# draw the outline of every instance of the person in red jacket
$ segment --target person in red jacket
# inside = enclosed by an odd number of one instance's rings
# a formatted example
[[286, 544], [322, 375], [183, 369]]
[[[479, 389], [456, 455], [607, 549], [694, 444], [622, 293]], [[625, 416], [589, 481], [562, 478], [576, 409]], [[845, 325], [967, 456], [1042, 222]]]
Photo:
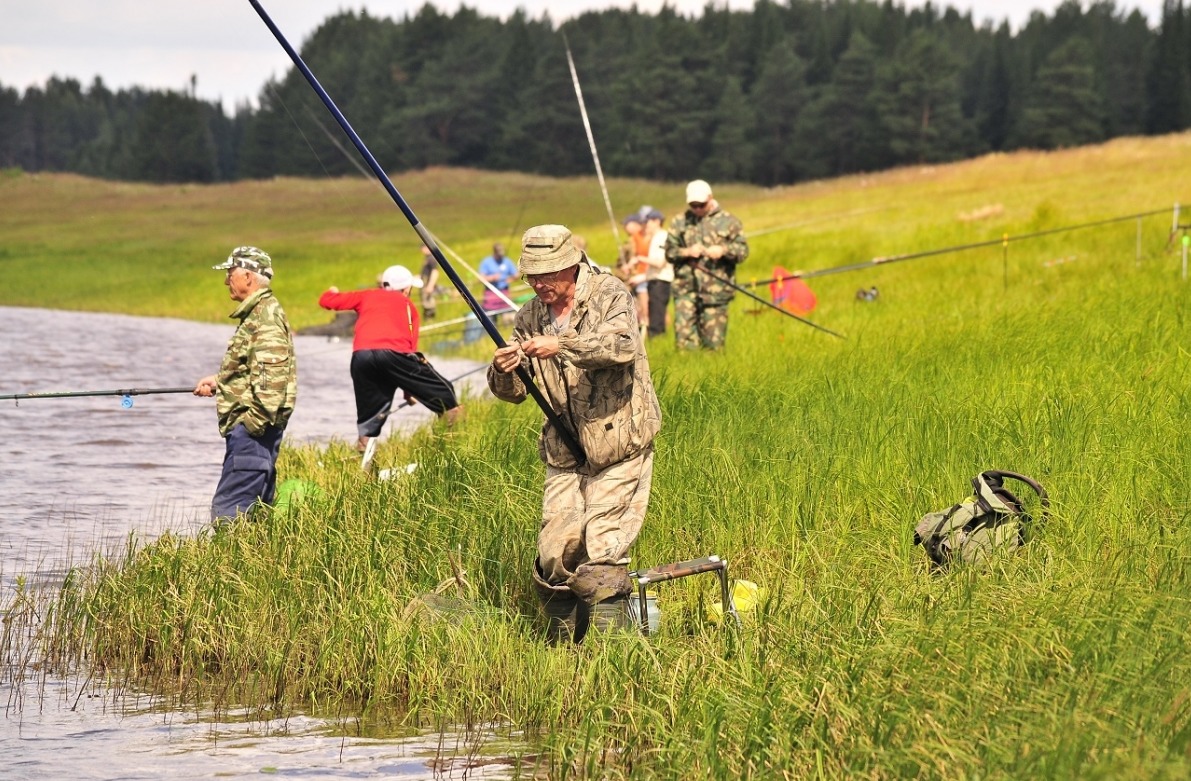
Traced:
[[366, 452], [370, 440], [378, 436], [391, 411], [396, 390], [401, 389], [408, 403], [421, 403], [452, 425], [463, 413], [452, 384], [437, 371], [418, 350], [420, 318], [417, 308], [409, 296], [411, 289], [422, 287], [422, 281], [403, 266], [395, 265], [383, 271], [378, 288], [346, 292], [332, 286], [319, 298], [319, 306], [329, 310], [353, 310], [357, 313], [350, 370], [353, 382], [357, 412], [358, 449]]

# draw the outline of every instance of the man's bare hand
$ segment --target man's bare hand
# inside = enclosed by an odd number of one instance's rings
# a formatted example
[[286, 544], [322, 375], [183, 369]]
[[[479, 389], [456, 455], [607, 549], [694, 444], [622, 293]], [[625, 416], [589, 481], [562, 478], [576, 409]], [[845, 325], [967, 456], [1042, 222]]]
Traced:
[[547, 335], [543, 335], [534, 337], [521, 343], [521, 350], [527, 356], [540, 359], [546, 359], [554, 357], [560, 352], [560, 346], [557, 336]]
[[720, 245], [712, 245], [712, 246], [705, 248], [704, 254], [708, 259], [715, 260], [721, 259], [725, 253], [725, 248]]
[[510, 373], [514, 372], [521, 362], [523, 356], [520, 345], [513, 344], [497, 349], [494, 353], [492, 365], [501, 373]]
[[215, 375], [202, 378], [198, 381], [192, 395], [204, 397], [210, 397], [214, 395], [216, 390], [217, 384]]

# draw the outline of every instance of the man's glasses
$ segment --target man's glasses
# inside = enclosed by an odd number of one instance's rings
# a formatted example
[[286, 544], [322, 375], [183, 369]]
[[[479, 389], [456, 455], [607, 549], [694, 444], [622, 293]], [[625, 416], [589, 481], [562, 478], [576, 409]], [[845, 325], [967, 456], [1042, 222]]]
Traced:
[[696, 203], [694, 202], [688, 203], [688, 207], [693, 210], [699, 210], [703, 209], [707, 207], [708, 201]]
[[543, 274], [529, 274], [521, 275], [522, 281], [531, 286], [542, 284], [552, 284], [563, 279], [570, 269], [563, 269], [559, 271]]

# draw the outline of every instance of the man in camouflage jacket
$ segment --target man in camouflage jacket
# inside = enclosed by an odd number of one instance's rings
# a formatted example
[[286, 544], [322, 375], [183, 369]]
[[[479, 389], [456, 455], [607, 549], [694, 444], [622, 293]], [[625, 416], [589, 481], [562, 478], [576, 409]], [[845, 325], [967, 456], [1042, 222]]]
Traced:
[[660, 407], [653, 386], [632, 295], [616, 277], [597, 271], [574, 244], [569, 230], [559, 224], [533, 227], [524, 234], [519, 266], [536, 295], [518, 312], [509, 346], [496, 350], [488, 375], [489, 387], [499, 399], [520, 404], [527, 396], [526, 386], [514, 372], [520, 365], [528, 369], [562, 423], [580, 443], [587, 462], [581, 465], [550, 421], [543, 426], [538, 450], [547, 468], [533, 579], [548, 616], [550, 639], [580, 641], [589, 624], [603, 630], [630, 627], [627, 595], [631, 593], [627, 553], [639, 533], [648, 504], [652, 480], [653, 440], [661, 425]]
[[723, 279], [735, 283], [735, 266], [748, 257], [749, 250], [740, 220], [720, 207], [706, 181], [696, 179], [687, 185], [687, 211], [672, 222], [666, 242], [666, 258], [674, 266], [674, 279], [671, 290], [674, 303], [674, 325], [678, 349], [721, 349], [726, 337], [728, 304], [735, 297], [735, 289]]
[[195, 396], [216, 396], [219, 430], [227, 442], [221, 477], [211, 507], [212, 520], [230, 519], [249, 512], [257, 503], [271, 504], [275, 495], [276, 462], [284, 429], [294, 408], [296, 396], [296, 366], [292, 335], [285, 313], [269, 287], [274, 272], [269, 255], [254, 247], [237, 247], [225, 262], [212, 268], [228, 272], [225, 279], [231, 299], [241, 303], [230, 316], [241, 321], [229, 344], [218, 373], [197, 382]]

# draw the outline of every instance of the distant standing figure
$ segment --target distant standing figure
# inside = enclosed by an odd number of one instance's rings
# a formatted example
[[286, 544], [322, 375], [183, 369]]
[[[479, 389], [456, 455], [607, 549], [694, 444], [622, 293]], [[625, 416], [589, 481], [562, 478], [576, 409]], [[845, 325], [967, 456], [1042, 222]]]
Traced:
[[647, 266], [646, 277], [648, 304], [648, 333], [651, 338], [666, 333], [668, 309], [671, 295], [671, 288], [674, 277], [674, 268], [666, 258], [666, 244], [668, 233], [663, 229], [664, 215], [658, 210], [652, 209], [646, 213], [645, 233], [649, 241], [646, 259]]
[[240, 303], [230, 316], [240, 321], [228, 345], [218, 373], [198, 380], [194, 395], [215, 398], [220, 432], [227, 442], [222, 470], [211, 506], [211, 517], [216, 523], [250, 513], [259, 504], [271, 504], [275, 496], [277, 459], [282, 436], [296, 402], [296, 363], [291, 329], [283, 309], [270, 288], [274, 272], [270, 256], [256, 247], [244, 246], [235, 248], [225, 262], [212, 268], [226, 271], [225, 283], [231, 299]]
[[422, 281], [403, 266], [397, 265], [384, 270], [378, 288], [343, 293], [336, 287], [329, 288], [319, 299], [319, 306], [332, 310], [355, 310], [358, 314], [350, 368], [357, 410], [358, 450], [365, 452], [370, 439], [378, 437], [391, 411], [395, 391], [401, 389], [407, 402], [419, 402], [449, 423], [454, 423], [462, 412], [451, 383], [435, 370], [418, 349], [420, 320], [417, 309], [409, 296], [412, 288], [422, 288]]
[[422, 283], [420, 291], [420, 297], [424, 318], [428, 320], [435, 318], [437, 307], [437, 284], [439, 276], [439, 265], [429, 247], [423, 244], [421, 248], [423, 260], [419, 275]]
[[[516, 264], [504, 255], [504, 246], [497, 242], [493, 247], [492, 255], [484, 258], [481, 262], [479, 268], [479, 274], [503, 295], [508, 296], [510, 283], [518, 274], [518, 269]], [[481, 303], [483, 309], [487, 312], [495, 312], [508, 309], [509, 305], [498, 295], [486, 286]]]
[[626, 217], [623, 223], [629, 238], [622, 251], [621, 266], [622, 274], [634, 297], [638, 320], [643, 328], [648, 318], [647, 257], [648, 251], [648, 239], [645, 232], [645, 219], [643, 214], [636, 213]]
[[721, 208], [713, 196], [711, 186], [705, 180], [695, 180], [686, 185], [687, 211], [672, 222], [666, 244], [666, 257], [673, 264], [675, 277], [672, 289], [674, 301], [674, 324], [677, 348], [685, 350], [702, 348], [716, 350], [723, 348], [726, 337], [728, 306], [735, 295], [735, 289], [717, 276], [735, 283], [735, 267], [748, 257], [749, 250], [740, 220]]

